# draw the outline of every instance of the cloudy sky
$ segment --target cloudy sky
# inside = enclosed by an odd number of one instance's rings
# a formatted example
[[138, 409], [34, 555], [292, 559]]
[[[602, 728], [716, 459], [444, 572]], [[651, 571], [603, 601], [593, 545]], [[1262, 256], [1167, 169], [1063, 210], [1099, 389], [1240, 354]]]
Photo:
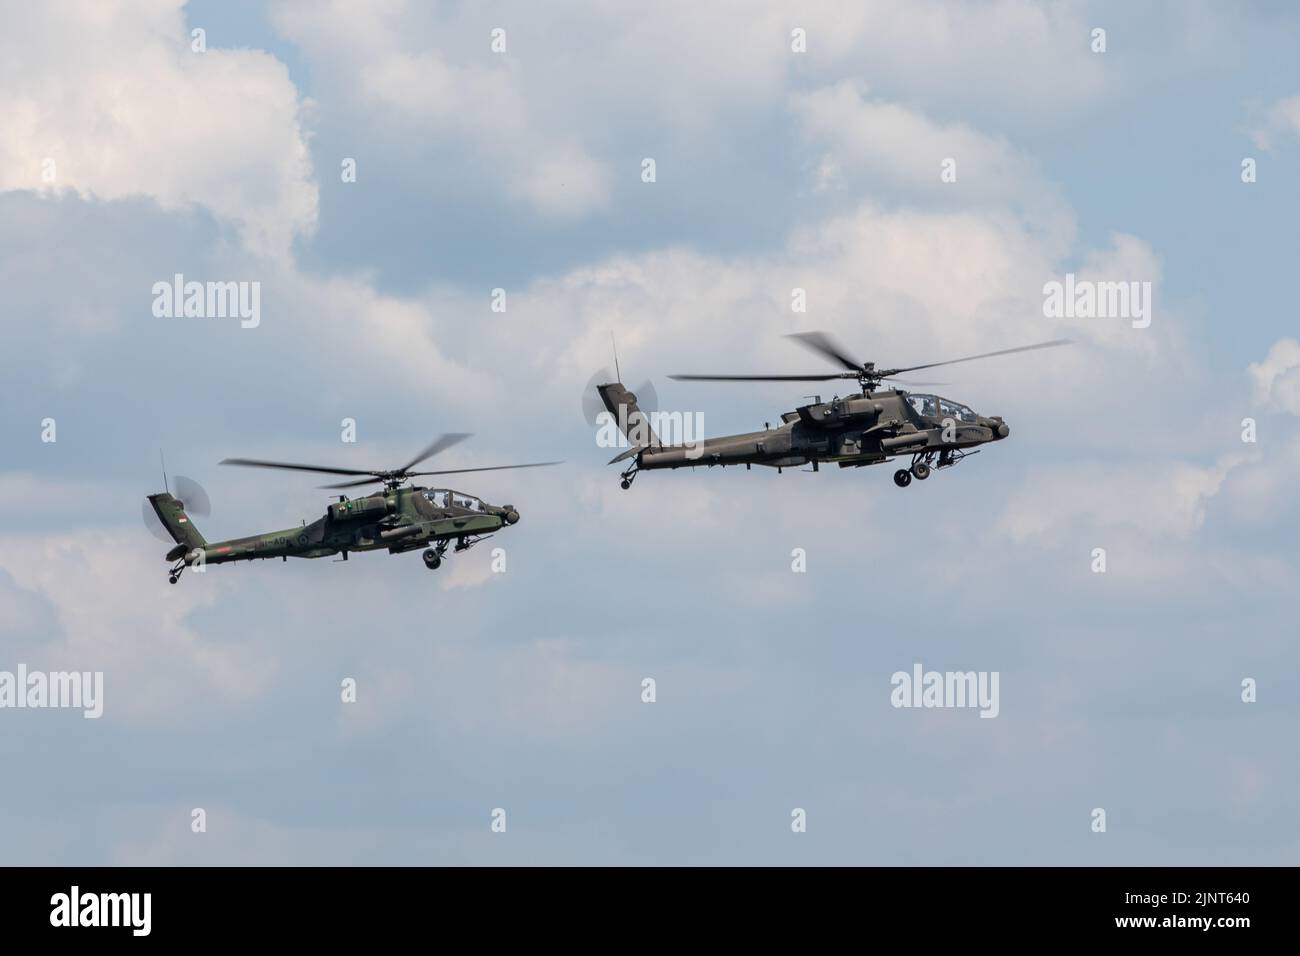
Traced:
[[[0, 283], [5, 299], [0, 487], [0, 667], [104, 672], [104, 713], [0, 709], [0, 845], [4, 863], [1235, 864], [1300, 862], [1297, 615], [1300, 362], [1293, 277], [1300, 230], [1300, 13], [1281, 3], [601, 3], [253, 3], [68, 0], [4, 4], [0, 49]], [[942, 393], [1011, 422], [1012, 439], [906, 490], [893, 487], [891, 469], [646, 473], [625, 493], [581, 412], [582, 388], [617, 343], [626, 380], [653, 379], [663, 408], [703, 413], [707, 435], [752, 429], [802, 402], [807, 387], [674, 384], [669, 372], [823, 370], [783, 334], [826, 328], [867, 359], [904, 366], [1064, 336], [1075, 346], [944, 369]], [[282, 527], [321, 515], [328, 501], [312, 476], [217, 468], [227, 455], [392, 467], [444, 430], [476, 433], [438, 461], [451, 468], [563, 457], [561, 468], [468, 476], [459, 487], [522, 511], [521, 524], [430, 574], [415, 554], [221, 566], [167, 585], [165, 550], [140, 524], [141, 497], [160, 488], [159, 451], [212, 495], [209, 540]], [[1000, 714], [891, 707], [891, 675], [914, 666], [1000, 674]], [[260, 282], [261, 322], [154, 316], [152, 286], [179, 273], [192, 280]], [[1152, 319], [1045, 317], [1043, 286], [1065, 278], [1151, 283]], [[505, 548], [507, 571], [492, 572], [490, 546]]]

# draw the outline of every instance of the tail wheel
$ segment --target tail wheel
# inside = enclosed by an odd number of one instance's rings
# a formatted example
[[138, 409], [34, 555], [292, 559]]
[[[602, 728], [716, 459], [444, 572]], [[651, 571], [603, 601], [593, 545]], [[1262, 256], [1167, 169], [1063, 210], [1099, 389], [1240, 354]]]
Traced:
[[912, 482], [912, 475], [908, 470], [900, 469], [894, 473], [894, 481], [897, 486], [901, 488], [907, 487]]

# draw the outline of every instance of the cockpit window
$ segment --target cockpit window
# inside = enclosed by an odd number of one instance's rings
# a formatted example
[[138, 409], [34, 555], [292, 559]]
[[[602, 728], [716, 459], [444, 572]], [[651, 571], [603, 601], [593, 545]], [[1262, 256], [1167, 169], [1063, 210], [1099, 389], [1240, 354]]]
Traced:
[[452, 493], [452, 502], [454, 506], [468, 510], [479, 512], [484, 510], [483, 501], [474, 497], [457, 493]]
[[938, 401], [936, 396], [924, 394], [908, 394], [908, 400], [912, 407], [918, 414], [928, 417], [937, 417], [938, 413]]
[[977, 416], [969, 407], [945, 400], [940, 400], [940, 410], [943, 417], [966, 422], [977, 422]]
[[447, 505], [448, 492], [441, 490], [426, 490], [425, 495], [426, 499], [436, 508], [441, 509], [445, 509]]

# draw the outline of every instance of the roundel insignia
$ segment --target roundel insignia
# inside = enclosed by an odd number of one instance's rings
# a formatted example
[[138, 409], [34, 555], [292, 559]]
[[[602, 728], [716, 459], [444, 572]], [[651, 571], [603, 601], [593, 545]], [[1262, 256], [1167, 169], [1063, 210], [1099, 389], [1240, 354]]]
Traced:
[[308, 536], [304, 533], [300, 533], [297, 539], [298, 545], [303, 546], [307, 544], [308, 540]]

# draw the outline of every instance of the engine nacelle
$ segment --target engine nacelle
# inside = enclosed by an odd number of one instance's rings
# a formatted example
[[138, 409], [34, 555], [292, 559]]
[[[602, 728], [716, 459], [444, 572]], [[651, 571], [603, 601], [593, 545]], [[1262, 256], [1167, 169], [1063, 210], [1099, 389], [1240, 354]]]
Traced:
[[807, 424], [822, 427], [838, 427], [850, 424], [868, 424], [875, 421], [883, 411], [882, 404], [870, 398], [855, 397], [857, 398], [836, 399], [828, 403], [822, 403], [799, 407], [797, 414]]
[[395, 510], [389, 499], [382, 497], [368, 497], [334, 503], [329, 506], [328, 516], [335, 521], [345, 521], [362, 519], [373, 520], [386, 515]]

